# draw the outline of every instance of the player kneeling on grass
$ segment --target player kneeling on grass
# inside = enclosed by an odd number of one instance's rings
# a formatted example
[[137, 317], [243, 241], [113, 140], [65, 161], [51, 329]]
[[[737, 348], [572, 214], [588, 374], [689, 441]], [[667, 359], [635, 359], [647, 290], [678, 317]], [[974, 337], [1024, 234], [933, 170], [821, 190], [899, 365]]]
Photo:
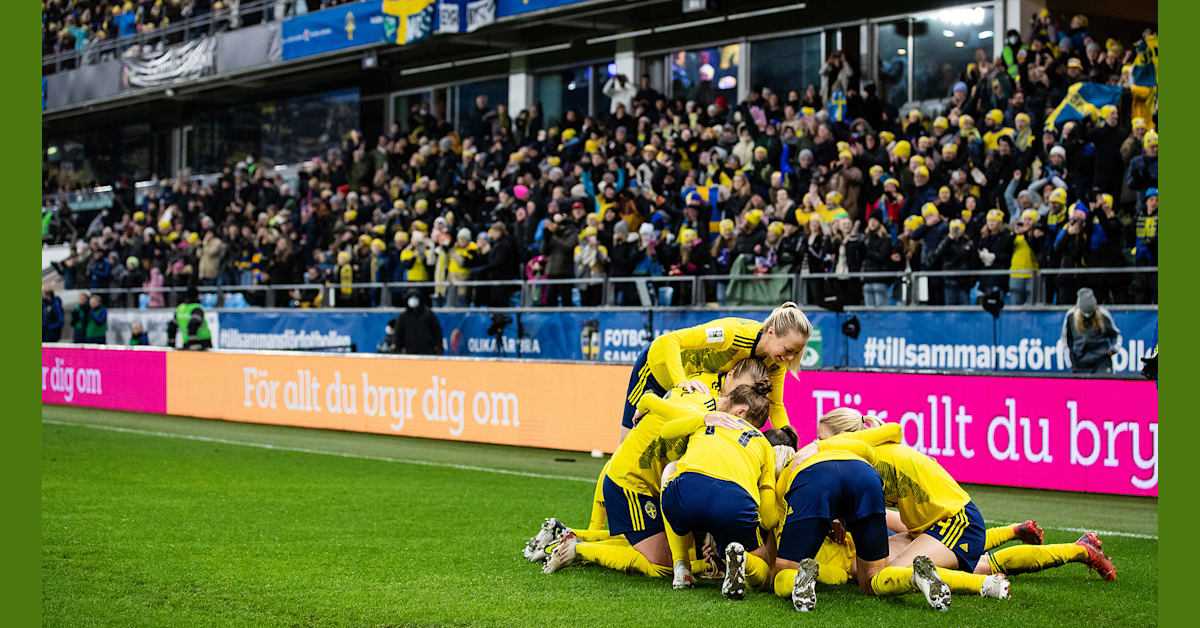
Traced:
[[766, 397], [748, 388], [739, 388], [731, 393], [730, 408], [745, 408], [742, 414], [695, 415], [690, 421], [685, 453], [678, 461], [667, 465], [663, 475], [662, 508], [674, 566], [673, 585], [679, 588], [691, 586], [692, 578], [689, 568], [689, 557], [695, 552], [693, 533], [704, 531], [714, 536], [717, 556], [723, 555], [726, 563], [721, 593], [730, 599], [742, 599], [746, 586], [761, 586], [768, 578], [767, 547], [763, 545], [762, 528], [772, 529], [778, 521], [775, 494], [775, 474], [774, 451], [760, 430], [768, 419], [770, 404]]
[[[1087, 565], [1107, 580], [1116, 580], [1116, 568], [1101, 548], [1101, 540], [1090, 531], [1073, 544], [1029, 545], [1008, 548], [985, 554], [986, 549], [1010, 540], [1017, 532], [1027, 532], [1013, 525], [988, 531], [982, 515], [967, 493], [937, 461], [901, 443], [901, 427], [895, 423], [880, 424], [872, 417], [865, 418], [852, 408], [838, 408], [821, 417], [818, 428], [820, 451], [842, 450], [870, 459], [882, 478], [888, 503], [895, 504], [906, 533], [892, 536], [889, 566], [902, 567], [913, 565], [917, 556], [928, 556], [938, 567], [943, 579], [956, 591], [969, 591], [992, 597], [1008, 597], [1008, 582], [1002, 575], [1035, 571], [1075, 562]], [[876, 587], [898, 590], [908, 586], [902, 577], [889, 582], [883, 577]]]
[[[816, 602], [815, 588], [821, 568], [818, 559], [835, 520], [840, 521], [852, 540], [857, 554], [853, 570], [862, 591], [868, 594], [893, 594], [903, 592], [898, 590], [878, 591], [875, 580], [887, 571], [888, 540], [883, 482], [873, 466], [873, 461], [843, 450], [818, 451], [816, 447], [810, 446], [787, 457], [780, 465], [777, 494], [782, 496], [780, 507], [786, 509], [786, 517], [778, 543], [778, 554], [772, 570], [774, 590], [777, 595], [790, 598], [796, 610], [806, 612], [814, 609]], [[918, 556], [907, 570], [892, 570], [891, 577], [904, 577], [911, 586], [922, 592], [933, 609], [945, 610], [950, 606], [951, 590], [943, 583], [928, 557]]]
[[[546, 573], [555, 572], [578, 558], [620, 571], [634, 571], [654, 577], [670, 574], [671, 552], [665, 533], [657, 485], [667, 461], [679, 458], [695, 425], [693, 419], [698, 417], [701, 425], [731, 425], [760, 401], [765, 417], [769, 384], [764, 364], [757, 360], [746, 360], [739, 364], [730, 378], [731, 382], [748, 381], [754, 384], [739, 384], [721, 394], [714, 404], [708, 395], [679, 390], [673, 391], [672, 400], [664, 400], [653, 394], [644, 395], [639, 401], [639, 408], [648, 412], [614, 454], [603, 480], [603, 494], [608, 514], [610, 540], [581, 541], [575, 531], [562, 527], [543, 568]], [[590, 537], [600, 530], [580, 531]], [[696, 569], [705, 569], [706, 563], [697, 561]]]

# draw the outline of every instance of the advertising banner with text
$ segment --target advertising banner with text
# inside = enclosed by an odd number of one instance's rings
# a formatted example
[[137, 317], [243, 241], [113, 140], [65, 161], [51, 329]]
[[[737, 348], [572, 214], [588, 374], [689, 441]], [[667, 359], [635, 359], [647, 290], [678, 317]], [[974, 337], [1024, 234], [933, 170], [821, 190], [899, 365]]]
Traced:
[[935, 458], [960, 482], [1083, 492], [1153, 496], [1158, 495], [1158, 396], [1155, 382], [1134, 380], [1102, 380], [872, 373], [864, 372], [806, 372], [788, 379], [784, 400], [803, 443], [816, 437], [816, 418], [837, 406], [848, 406], [903, 426], [904, 443]]
[[142, 349], [141, 350], [63, 345], [43, 345], [41, 357], [42, 400], [43, 404], [79, 406], [148, 413], [166, 413], [166, 350]]
[[270, 424], [583, 451], [612, 450], [618, 439], [622, 396], [629, 376], [628, 367], [544, 362], [491, 361], [370, 356], [297, 355], [276, 353], [206, 352], [175, 352], [168, 354], [168, 414]]

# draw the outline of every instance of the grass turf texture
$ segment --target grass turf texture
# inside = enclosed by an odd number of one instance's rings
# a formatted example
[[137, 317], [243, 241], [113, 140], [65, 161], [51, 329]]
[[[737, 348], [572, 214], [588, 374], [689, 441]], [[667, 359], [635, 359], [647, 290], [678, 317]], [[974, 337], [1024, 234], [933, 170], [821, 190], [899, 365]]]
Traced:
[[[1118, 564], [1120, 581], [1106, 584], [1080, 564], [1014, 578], [1012, 599], [1003, 602], [958, 594], [949, 613], [934, 613], [917, 594], [891, 599], [868, 598], [852, 588], [820, 588], [816, 613], [801, 617], [782, 599], [752, 591], [744, 602], [725, 602], [714, 583], [690, 592], [672, 592], [667, 581], [619, 574], [593, 566], [572, 567], [550, 577], [520, 557], [520, 548], [546, 515], [556, 515], [575, 525], [585, 524], [593, 481], [602, 461], [569, 453], [58, 408], [44, 409], [42, 555], [44, 624], [58, 626], [277, 626], [520, 625], [541, 626], [764, 625], [774, 622], [802, 622], [812, 625], [1021, 626], [1145, 626], [1157, 623], [1157, 504], [1152, 500], [975, 487], [969, 489], [989, 522], [1036, 518], [1048, 529], [1047, 542], [1072, 542], [1079, 534], [1064, 529], [1088, 526], [1153, 537], [1105, 536], [1105, 548]], [[509, 470], [511, 475], [467, 469], [463, 465]], [[342, 456], [288, 450], [321, 450]]]

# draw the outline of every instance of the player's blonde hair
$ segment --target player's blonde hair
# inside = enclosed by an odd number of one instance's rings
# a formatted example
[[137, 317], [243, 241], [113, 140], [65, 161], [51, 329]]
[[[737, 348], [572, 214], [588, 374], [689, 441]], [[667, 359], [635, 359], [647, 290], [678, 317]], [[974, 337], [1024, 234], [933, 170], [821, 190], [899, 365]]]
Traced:
[[882, 421], [871, 415], [864, 415], [856, 409], [845, 407], [837, 407], [819, 418], [819, 424], [823, 425], [834, 435], [846, 432], [855, 432], [880, 426]]
[[[769, 329], [773, 330], [776, 336], [781, 336], [796, 332], [802, 335], [805, 340], [805, 346], [812, 333], [813, 329], [810, 321], [797, 304], [789, 301], [774, 309], [763, 322], [763, 330]], [[786, 365], [789, 371], [799, 371], [804, 351], [801, 349], [791, 363]]]

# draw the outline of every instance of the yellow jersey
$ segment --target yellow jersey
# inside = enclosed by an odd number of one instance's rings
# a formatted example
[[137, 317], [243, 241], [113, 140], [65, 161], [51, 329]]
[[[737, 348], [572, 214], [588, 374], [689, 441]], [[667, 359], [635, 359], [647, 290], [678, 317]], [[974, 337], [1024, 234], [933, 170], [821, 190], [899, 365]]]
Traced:
[[819, 443], [820, 450], [865, 451], [875, 459], [869, 461], [882, 478], [886, 503], [899, 511], [902, 520], [911, 533], [923, 532], [936, 522], [956, 514], [971, 500], [968, 494], [937, 461], [911, 448], [899, 443], [900, 425], [890, 422], [881, 427], [863, 431], [844, 433]]
[[[674, 420], [688, 420], [700, 413], [716, 410], [715, 383], [710, 385], [708, 395], [686, 391], [677, 387], [669, 392], [667, 400], [660, 399], [651, 392], [643, 396], [638, 408], [649, 410], [628, 434], [615, 451], [608, 465], [607, 476], [618, 486], [643, 495], [658, 495], [665, 465], [680, 458], [687, 444], [687, 432], [670, 438], [663, 438], [661, 434], [664, 425]], [[718, 376], [710, 375], [708, 379], [717, 380]]]
[[[779, 520], [775, 494], [775, 461], [774, 450], [760, 431], [747, 421], [734, 417], [741, 426], [736, 429], [720, 426], [703, 426], [703, 413], [698, 416], [700, 426], [687, 437], [686, 450], [676, 464], [675, 471], [668, 481], [683, 473], [695, 473], [736, 484], [749, 494], [759, 507], [762, 526], [768, 529], [774, 528]], [[668, 438], [678, 435], [671, 429], [664, 429], [661, 436]], [[672, 423], [672, 428], [684, 422]], [[692, 419], [693, 427], [697, 419]]]
[[[655, 339], [648, 349], [647, 362], [655, 379], [666, 388], [673, 387], [702, 373], [722, 374], [732, 369], [739, 361], [753, 356], [762, 332], [762, 323], [749, 319], [728, 317], [716, 319], [704, 324], [669, 332]], [[763, 360], [768, 368], [772, 388], [769, 396], [771, 425], [776, 428], [791, 425], [783, 401], [783, 390], [787, 368], [768, 358]]]

